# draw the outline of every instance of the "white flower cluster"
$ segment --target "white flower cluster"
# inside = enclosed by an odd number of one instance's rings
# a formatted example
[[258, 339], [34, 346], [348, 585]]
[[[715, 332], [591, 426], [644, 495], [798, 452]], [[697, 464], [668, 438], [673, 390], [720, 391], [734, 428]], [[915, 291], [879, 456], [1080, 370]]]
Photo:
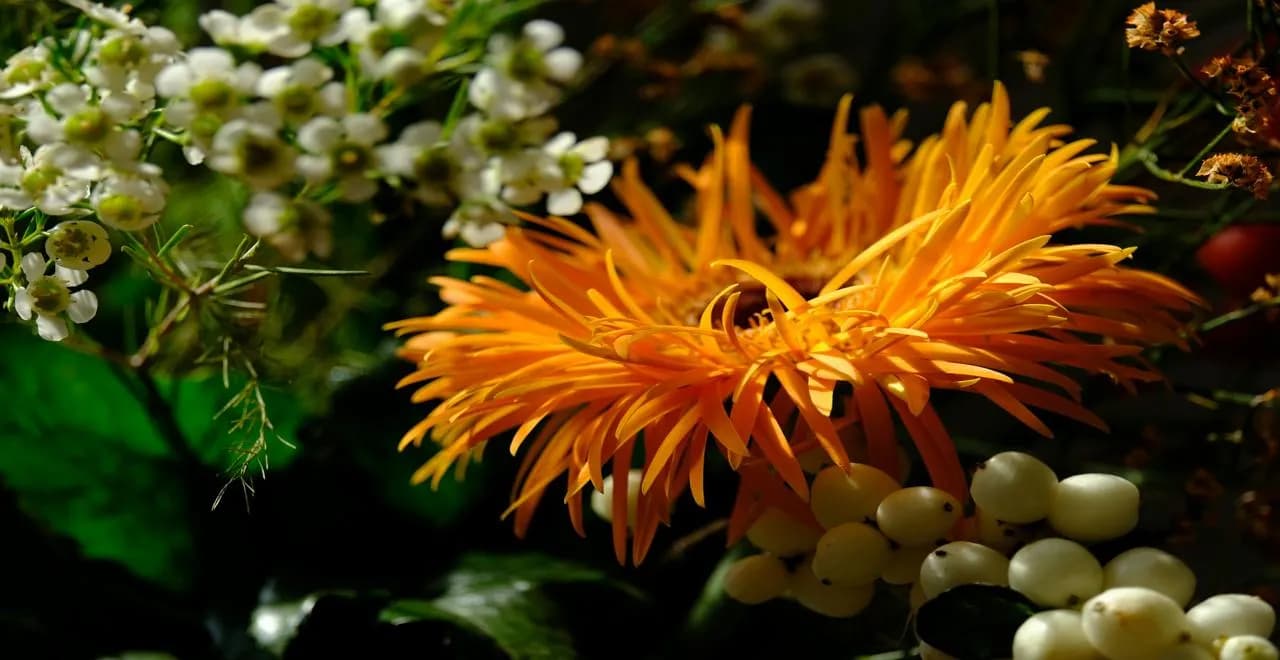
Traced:
[[[112, 252], [106, 225], [122, 232], [137, 232], [156, 222], [165, 205], [167, 186], [158, 167], [145, 161], [147, 122], [156, 105], [156, 75], [181, 52], [175, 35], [167, 29], [147, 26], [118, 11], [79, 0], [67, 0], [94, 21], [92, 27], [44, 39], [10, 57], [0, 74], [0, 210], [13, 263], [1, 280], [9, 286], [7, 305], [23, 320], [34, 321], [40, 337], [53, 341], [63, 340], [70, 333], [66, 322], [85, 323], [96, 315], [98, 300], [90, 290], [71, 291], [86, 282], [89, 270], [105, 262]], [[17, 217], [35, 218], [38, 231], [16, 235]], [[42, 237], [45, 255], [27, 249]]]
[[[69, 292], [112, 253], [108, 228], [135, 233], [154, 225], [164, 210], [168, 188], [160, 168], [148, 161], [155, 142], [179, 143], [188, 162], [236, 179], [253, 191], [243, 216], [245, 228], [292, 261], [329, 256], [333, 246], [331, 205], [369, 203], [385, 184], [429, 206], [453, 210], [442, 231], [477, 246], [497, 240], [515, 219], [512, 208], [533, 205], [546, 196], [548, 212], [564, 216], [580, 211], [584, 195], [600, 191], [613, 174], [604, 137], [579, 141], [572, 133], [558, 132], [550, 112], [581, 67], [582, 55], [564, 46], [561, 27], [545, 20], [529, 21], [518, 36], [494, 35], [487, 44], [461, 42], [468, 30], [449, 30], [455, 12], [449, 0], [273, 0], [240, 17], [218, 9], [202, 16], [199, 22], [217, 46], [183, 50], [171, 30], [146, 25], [127, 13], [85, 0], [64, 0], [90, 19], [84, 26], [44, 39], [9, 58], [0, 74], [0, 216], [7, 223], [0, 237], [0, 283], [9, 285], [8, 307], [25, 319], [35, 318], [41, 336], [57, 341], [68, 335], [64, 318], [80, 324], [93, 317], [97, 303], [91, 292]], [[431, 76], [456, 75], [479, 64], [466, 96], [474, 111], [441, 123], [411, 115]], [[37, 230], [17, 236], [20, 219]], [[42, 237], [47, 258], [31, 251]], [[403, 126], [393, 141], [390, 127]], [[259, 56], [276, 65], [264, 69]]]
[[447, 139], [442, 124], [429, 120], [408, 126], [394, 143], [377, 150], [386, 171], [409, 183], [416, 198], [430, 205], [458, 205], [445, 226], [445, 236], [460, 235], [468, 244], [484, 245], [502, 236], [504, 225], [514, 219], [509, 207], [533, 205], [545, 195], [549, 214], [571, 215], [582, 209], [583, 195], [596, 193], [606, 185], [613, 172], [612, 164], [605, 159], [609, 144], [602, 136], [581, 141], [571, 132], [556, 133], [556, 122], [546, 114], [560, 99], [562, 86], [576, 75], [583, 61], [579, 53], [562, 45], [564, 34], [559, 26], [543, 19], [526, 23], [519, 38], [497, 35], [490, 39], [485, 64], [470, 83], [468, 99], [477, 112], [463, 116]]

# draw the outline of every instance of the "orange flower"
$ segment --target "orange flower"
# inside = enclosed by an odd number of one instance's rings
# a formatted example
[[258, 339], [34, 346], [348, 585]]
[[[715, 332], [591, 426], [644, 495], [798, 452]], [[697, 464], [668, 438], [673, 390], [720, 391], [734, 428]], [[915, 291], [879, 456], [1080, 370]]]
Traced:
[[638, 453], [644, 468], [631, 551], [641, 562], [672, 502], [686, 490], [704, 507], [703, 471], [708, 452], [717, 452], [743, 476], [731, 519], [730, 538], [740, 535], [766, 501], [804, 513], [807, 484], [796, 454], [819, 446], [836, 465], [848, 464], [850, 448], [873, 465], [897, 473], [895, 418], [907, 429], [935, 485], [962, 497], [966, 481], [953, 444], [929, 399], [936, 388], [980, 394], [1045, 436], [1051, 433], [1032, 407], [1101, 427], [1104, 423], [1079, 404], [1080, 386], [1053, 366], [1109, 375], [1125, 385], [1159, 377], [1135, 359], [1146, 344], [1182, 344], [1180, 317], [1199, 301], [1192, 293], [1158, 274], [1118, 266], [1133, 250], [1102, 244], [1050, 244], [1052, 233], [1071, 227], [1115, 223], [1114, 214], [1148, 212], [1149, 190], [1109, 184], [1117, 155], [1084, 154], [1094, 141], [1060, 142], [1068, 127], [1040, 125], [1045, 109], [1010, 127], [1008, 99], [998, 84], [993, 99], [967, 118], [964, 104], [954, 105], [942, 131], [914, 149], [900, 138], [906, 115], [887, 116], [878, 106], [861, 111], [861, 140], [846, 132], [851, 100], [840, 102], [827, 158], [816, 180], [783, 198], [752, 165], [748, 153], [748, 109], [739, 112], [726, 138], [714, 128], [715, 150], [700, 168], [681, 170], [698, 194], [692, 226], [676, 221], [642, 182], [632, 162], [614, 185], [630, 218], [596, 205], [587, 208], [593, 232], [558, 218], [526, 218], [535, 228], [516, 229], [488, 248], [453, 250], [449, 259], [505, 268], [529, 287], [525, 291], [488, 276], [434, 279], [448, 308], [435, 315], [390, 324], [409, 337], [402, 353], [418, 366], [401, 384], [419, 386], [413, 401], [440, 401], [402, 440], [402, 448], [430, 436], [443, 447], [414, 476], [437, 484], [450, 467], [478, 457], [487, 441], [514, 429], [508, 451], [524, 455], [510, 509], [521, 534], [553, 481], [565, 479], [570, 519], [581, 534], [583, 489], [613, 474], [613, 538], [619, 561], [626, 559], [628, 469]]

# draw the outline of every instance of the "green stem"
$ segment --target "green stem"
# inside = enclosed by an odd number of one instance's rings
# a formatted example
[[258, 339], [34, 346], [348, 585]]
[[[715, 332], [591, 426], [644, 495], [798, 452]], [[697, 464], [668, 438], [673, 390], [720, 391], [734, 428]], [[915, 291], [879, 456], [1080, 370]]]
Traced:
[[1202, 332], [1206, 332], [1230, 323], [1236, 321], [1246, 318], [1258, 312], [1268, 308], [1280, 306], [1280, 298], [1275, 298], [1270, 300], [1250, 305], [1219, 316], [1202, 323], [1199, 329]]
[[1216, 184], [1189, 179], [1158, 166], [1156, 156], [1148, 152], [1144, 154], [1140, 154], [1138, 158], [1149, 172], [1161, 180], [1177, 183], [1191, 187], [1208, 190], [1221, 190], [1231, 187], [1229, 183]]
[[1228, 123], [1216, 137], [1202, 148], [1193, 158], [1189, 160], [1186, 164], [1177, 174], [1178, 178], [1184, 176], [1198, 163], [1232, 131], [1233, 123]]
[[1225, 116], [1234, 116], [1234, 112], [1228, 110], [1222, 103], [1217, 94], [1193, 73], [1185, 63], [1179, 54], [1174, 54], [1169, 57], [1174, 63], [1176, 67], [1186, 79], [1190, 82], [1203, 94], [1212, 101], [1214, 108], [1221, 114]]

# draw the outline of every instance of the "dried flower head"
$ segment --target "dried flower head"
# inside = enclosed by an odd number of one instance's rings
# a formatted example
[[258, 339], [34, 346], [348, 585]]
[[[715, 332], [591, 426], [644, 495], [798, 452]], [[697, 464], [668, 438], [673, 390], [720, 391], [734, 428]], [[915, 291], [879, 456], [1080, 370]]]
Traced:
[[1029, 81], [1035, 83], [1040, 83], [1044, 81], [1046, 68], [1050, 62], [1049, 56], [1043, 52], [1034, 49], [1028, 50], [1016, 51], [1015, 56], [1023, 68], [1024, 74]]
[[1236, 187], [1250, 191], [1259, 199], [1266, 199], [1273, 177], [1267, 166], [1257, 156], [1235, 153], [1219, 153], [1206, 159], [1197, 173], [1198, 176], [1205, 176], [1210, 183], [1228, 183]]
[[1153, 51], [1160, 51], [1168, 55], [1182, 52], [1182, 43], [1198, 36], [1200, 32], [1195, 21], [1189, 21], [1187, 15], [1180, 11], [1169, 9], [1156, 10], [1154, 2], [1149, 2], [1134, 9], [1127, 20], [1126, 41], [1130, 47]]

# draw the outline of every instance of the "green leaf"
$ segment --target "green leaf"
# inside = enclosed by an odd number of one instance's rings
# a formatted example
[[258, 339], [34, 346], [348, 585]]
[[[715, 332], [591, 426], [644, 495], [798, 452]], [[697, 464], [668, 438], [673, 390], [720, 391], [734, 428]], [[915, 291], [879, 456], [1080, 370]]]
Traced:
[[1019, 626], [1037, 611], [1037, 607], [1021, 594], [1009, 588], [989, 585], [970, 584], [955, 587], [940, 594], [922, 605], [916, 615], [916, 631], [920, 640], [945, 653], [959, 658], [1003, 658], [1012, 655], [1012, 640]]
[[79, 542], [86, 556], [119, 561], [139, 575], [178, 589], [184, 586], [193, 550], [188, 526], [186, 490], [170, 449], [131, 388], [103, 361], [36, 338], [27, 328], [0, 327], [0, 386], [6, 398], [0, 416], [0, 478], [16, 493], [21, 506], [30, 514]]
[[548, 593], [548, 587], [569, 584], [603, 586], [609, 589], [614, 600], [623, 595], [636, 599], [642, 598], [633, 588], [610, 579], [601, 571], [576, 564], [539, 555], [467, 555], [456, 569], [445, 578], [443, 594], [436, 598], [404, 600], [391, 603], [381, 614], [382, 621], [399, 624], [428, 620], [447, 621], [491, 639], [511, 658], [520, 660], [542, 658], [568, 659], [579, 656], [571, 634], [564, 627], [563, 605]]

